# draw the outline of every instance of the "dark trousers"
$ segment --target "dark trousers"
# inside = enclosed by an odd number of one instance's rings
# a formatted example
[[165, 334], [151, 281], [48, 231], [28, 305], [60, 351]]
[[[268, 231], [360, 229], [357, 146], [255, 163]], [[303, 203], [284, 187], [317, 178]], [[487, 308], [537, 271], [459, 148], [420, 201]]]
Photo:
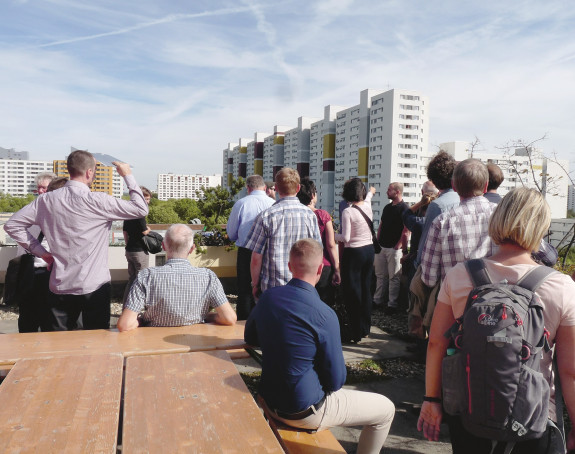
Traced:
[[374, 249], [372, 244], [363, 247], [355, 248], [345, 248], [343, 254], [341, 264], [342, 288], [347, 312], [349, 319], [351, 334], [351, 340], [359, 340], [369, 334], [371, 326], [372, 298], [371, 291], [371, 282], [374, 264]]
[[31, 290], [20, 302], [19, 309], [18, 328], [20, 333], [29, 332], [37, 332], [40, 327], [44, 326], [48, 317], [48, 304], [50, 272], [45, 268], [35, 268], [34, 273], [34, 279]]
[[332, 307], [334, 306], [335, 294], [335, 290], [331, 282], [333, 274], [331, 266], [324, 266], [322, 273], [318, 282], [315, 287], [318, 293], [321, 300], [325, 303]]
[[110, 321], [111, 284], [108, 282], [93, 292], [82, 295], [65, 295], [50, 293], [49, 300], [49, 314], [48, 325], [46, 331], [65, 331], [78, 329], [82, 328], [78, 322], [80, 315], [82, 320], [83, 329], [89, 330], [96, 329], [109, 329]]
[[252, 292], [250, 268], [252, 252], [251, 250], [242, 247], [238, 247], [237, 262], [237, 279], [238, 295], [236, 309], [238, 320], [246, 320], [248, 317], [255, 304]]
[[[459, 417], [447, 415], [446, 419], [449, 429], [453, 452], [453, 454], [489, 454], [492, 449], [492, 442], [488, 439], [478, 437], [468, 432], [464, 427]], [[559, 452], [554, 447], [559, 440], [552, 439], [559, 435], [554, 431], [547, 430], [547, 433], [538, 439], [517, 442], [513, 448], [512, 454], [556, 454]], [[498, 442], [493, 454], [503, 454], [506, 446], [506, 442]]]

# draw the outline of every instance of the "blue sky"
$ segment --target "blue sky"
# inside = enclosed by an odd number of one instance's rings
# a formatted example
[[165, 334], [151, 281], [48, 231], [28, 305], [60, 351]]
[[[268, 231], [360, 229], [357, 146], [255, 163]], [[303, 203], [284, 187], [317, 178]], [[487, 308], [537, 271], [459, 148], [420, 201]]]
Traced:
[[444, 141], [480, 139], [484, 150], [491, 151], [515, 139], [534, 140], [547, 133], [547, 139], [538, 145], [549, 154], [556, 153], [575, 167], [575, 31], [575, 10], [561, 1], [487, 1], [288, 0], [284, 1], [162, 0], [129, 1], [105, 0], [1, 0], [0, 11], [0, 147], [29, 151], [33, 159], [64, 158], [71, 146], [114, 155], [132, 164], [138, 181], [155, 189], [157, 172], [222, 173], [222, 150], [240, 137], [252, 138], [255, 132], [272, 132], [274, 125], [296, 126], [298, 116], [321, 117], [326, 104], [349, 106], [358, 104], [360, 90], [398, 88], [417, 90], [430, 97], [430, 149]]

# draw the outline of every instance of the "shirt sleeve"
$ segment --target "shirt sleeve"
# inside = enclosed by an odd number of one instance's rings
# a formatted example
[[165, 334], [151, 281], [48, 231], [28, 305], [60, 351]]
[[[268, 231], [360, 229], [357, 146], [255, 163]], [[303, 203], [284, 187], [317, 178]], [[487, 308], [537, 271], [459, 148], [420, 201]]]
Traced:
[[344, 385], [346, 377], [346, 369], [343, 355], [341, 341], [339, 335], [333, 335], [339, 331], [339, 323], [335, 312], [331, 311], [322, 330], [319, 334], [319, 342], [315, 364], [316, 371], [323, 389], [326, 392], [338, 391]]
[[215, 308], [220, 306], [224, 304], [228, 301], [227, 297], [221, 283], [214, 272], [208, 269], [209, 273], [209, 294], [208, 299], [210, 307]]
[[144, 310], [146, 305], [147, 297], [147, 286], [144, 282], [149, 276], [149, 271], [145, 269], [139, 272], [136, 278], [133, 283], [125, 303], [124, 308], [125, 310], [126, 308], [138, 313]]
[[[130, 200], [125, 200], [116, 198], [104, 193], [93, 193], [94, 195], [93, 201], [99, 205], [93, 207], [96, 210], [99, 216], [103, 216], [110, 221], [126, 219], [131, 219], [144, 218], [148, 213], [148, 206], [141, 190], [132, 174], [123, 177], [129, 190]], [[96, 198], [96, 194], [100, 195]]]
[[28, 230], [31, 226], [35, 224], [37, 211], [38, 198], [35, 201], [27, 205], [13, 215], [6, 223], [4, 227], [5, 232], [24, 249], [29, 251], [38, 257], [40, 257], [48, 252]]
[[440, 236], [441, 232], [440, 224], [438, 220], [434, 220], [429, 231], [427, 240], [425, 242], [421, 258], [422, 278], [423, 283], [432, 288], [439, 281], [441, 274], [440, 266], [441, 262], [441, 240]]
[[240, 208], [242, 207], [237, 201], [234, 205], [230, 214], [226, 228], [227, 236], [233, 241], [237, 241], [238, 237], [238, 233], [240, 216]]
[[351, 236], [351, 219], [350, 215], [351, 211], [351, 208], [347, 208], [342, 212], [341, 229], [341, 234], [337, 233], [336, 232], [335, 237], [336, 241], [341, 242], [349, 243]]

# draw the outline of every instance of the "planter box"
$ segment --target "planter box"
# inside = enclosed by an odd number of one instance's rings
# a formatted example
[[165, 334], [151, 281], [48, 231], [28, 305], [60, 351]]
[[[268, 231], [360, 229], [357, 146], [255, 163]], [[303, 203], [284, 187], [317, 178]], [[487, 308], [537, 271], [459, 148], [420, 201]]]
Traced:
[[220, 278], [232, 278], [236, 277], [237, 249], [229, 251], [223, 246], [205, 246], [202, 248], [207, 250], [207, 252], [203, 254], [196, 253], [195, 251], [187, 257], [188, 259], [193, 266], [208, 268], [213, 271]]

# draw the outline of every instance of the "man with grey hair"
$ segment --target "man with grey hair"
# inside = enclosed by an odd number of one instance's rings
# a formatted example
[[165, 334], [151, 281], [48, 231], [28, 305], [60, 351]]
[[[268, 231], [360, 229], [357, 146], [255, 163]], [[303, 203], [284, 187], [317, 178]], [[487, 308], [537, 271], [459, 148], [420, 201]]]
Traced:
[[457, 264], [470, 259], [486, 257], [492, 255], [497, 248], [488, 235], [489, 220], [496, 207], [494, 203], [489, 202], [483, 195], [487, 189], [489, 177], [487, 166], [477, 159], [468, 159], [458, 163], [453, 172], [452, 185], [460, 198], [460, 204], [443, 213], [433, 220], [423, 248], [421, 259], [421, 281], [429, 287], [434, 287], [437, 283], [442, 281], [448, 271]]
[[[186, 258], [194, 249], [193, 232], [187, 225], [174, 224], [167, 230], [163, 243], [168, 259], [164, 266], [148, 268], [140, 271], [132, 286], [122, 313], [116, 326], [120, 332], [134, 329], [140, 326], [181, 326], [209, 322], [226, 325], [233, 325], [236, 321], [236, 315], [227, 298], [220, 282], [214, 272], [208, 269], [193, 267]], [[210, 308], [215, 308], [215, 312], [210, 312]]]
[[37, 194], [40, 195], [46, 193], [49, 185], [53, 180], [57, 178], [56, 174], [52, 172], [43, 172], [35, 175], [35, 182], [37, 189]]
[[237, 278], [238, 296], [236, 309], [237, 315], [239, 320], [246, 320], [255, 304], [254, 298], [252, 294], [250, 267], [252, 252], [250, 249], [245, 248], [247, 241], [247, 237], [258, 214], [265, 210], [274, 204], [274, 200], [266, 195], [266, 184], [263, 178], [259, 175], [251, 175], [246, 180], [246, 184], [248, 195], [235, 203], [232, 209], [227, 225], [227, 234], [230, 239], [236, 242], [238, 248], [237, 261]]

